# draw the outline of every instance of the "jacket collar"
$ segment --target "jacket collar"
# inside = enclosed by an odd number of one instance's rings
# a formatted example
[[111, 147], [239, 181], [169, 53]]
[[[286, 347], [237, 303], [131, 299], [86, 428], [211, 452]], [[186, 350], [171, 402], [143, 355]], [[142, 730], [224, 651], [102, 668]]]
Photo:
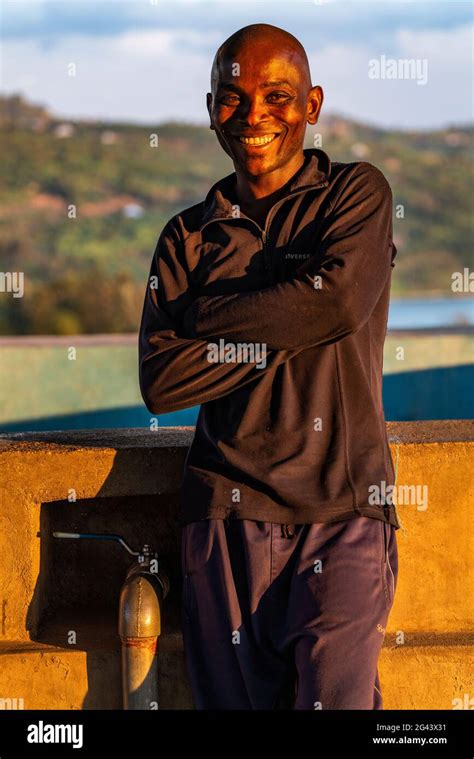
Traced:
[[[320, 149], [304, 149], [305, 161], [302, 167], [296, 174], [288, 188], [287, 197], [297, 192], [327, 186], [331, 167], [331, 162], [328, 155]], [[236, 176], [234, 172], [213, 185], [205, 198], [204, 203], [200, 229], [206, 224], [213, 220], [225, 218], [235, 218], [232, 199]]]

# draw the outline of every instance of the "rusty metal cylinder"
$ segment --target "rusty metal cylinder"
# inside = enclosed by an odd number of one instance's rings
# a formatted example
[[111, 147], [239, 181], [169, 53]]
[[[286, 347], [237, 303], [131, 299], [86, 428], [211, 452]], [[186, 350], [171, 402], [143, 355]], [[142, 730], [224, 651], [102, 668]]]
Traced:
[[167, 592], [167, 580], [151, 572], [148, 565], [135, 564], [129, 571], [121, 590], [119, 609], [119, 634], [121, 639], [122, 659], [122, 674], [123, 708], [127, 710], [158, 709], [158, 640], [161, 633], [161, 603]]

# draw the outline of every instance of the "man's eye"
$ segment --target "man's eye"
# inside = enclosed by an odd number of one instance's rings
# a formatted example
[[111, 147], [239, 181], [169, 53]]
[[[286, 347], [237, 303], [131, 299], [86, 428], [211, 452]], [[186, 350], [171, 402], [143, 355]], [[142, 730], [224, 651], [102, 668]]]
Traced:
[[219, 99], [219, 102], [226, 105], [234, 105], [238, 103], [240, 98], [236, 95], [225, 95]]
[[292, 101], [292, 96], [286, 93], [272, 93], [267, 96], [267, 100], [272, 103], [281, 104]]

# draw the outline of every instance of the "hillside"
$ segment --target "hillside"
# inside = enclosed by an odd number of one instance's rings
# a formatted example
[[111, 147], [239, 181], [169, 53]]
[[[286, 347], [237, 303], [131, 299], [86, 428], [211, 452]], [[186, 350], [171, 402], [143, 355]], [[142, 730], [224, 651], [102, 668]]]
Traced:
[[[214, 181], [232, 171], [232, 165], [217, 144], [214, 133], [205, 127], [173, 123], [146, 126], [62, 120], [53, 116], [47, 110], [16, 97], [0, 98], [0, 143], [4, 162], [0, 185], [0, 258], [2, 271], [24, 271], [26, 295], [22, 298], [3, 297], [0, 301], [0, 334], [62, 334], [133, 331], [137, 329], [150, 261], [159, 232], [167, 219], [179, 210], [202, 199]], [[433, 132], [389, 132], [333, 116], [307, 132], [307, 146], [312, 146], [314, 130], [322, 134], [323, 147], [335, 161], [367, 160], [381, 168], [392, 185], [395, 203], [404, 207], [404, 219], [394, 219], [395, 239], [399, 252], [394, 275], [394, 295], [440, 293], [450, 296], [451, 273], [472, 265], [472, 226], [470, 221], [472, 190], [472, 129], [456, 128]], [[67, 209], [73, 203], [77, 209], [77, 218], [68, 218]], [[150, 147], [150, 135], [158, 134], [158, 147]]]

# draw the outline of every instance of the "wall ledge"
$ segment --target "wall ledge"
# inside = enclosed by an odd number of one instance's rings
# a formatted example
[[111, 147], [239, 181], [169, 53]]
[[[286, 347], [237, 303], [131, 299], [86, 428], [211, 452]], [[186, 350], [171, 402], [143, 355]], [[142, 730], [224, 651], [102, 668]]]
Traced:
[[[142, 428], [90, 430], [70, 430], [64, 431], [7, 433], [0, 436], [0, 453], [16, 451], [31, 452], [48, 449], [101, 449], [124, 450], [134, 448], [188, 448], [192, 441], [195, 427], [162, 427], [152, 431]], [[474, 443], [474, 420], [441, 420], [443, 421], [387, 422], [389, 443], [396, 444]]]

